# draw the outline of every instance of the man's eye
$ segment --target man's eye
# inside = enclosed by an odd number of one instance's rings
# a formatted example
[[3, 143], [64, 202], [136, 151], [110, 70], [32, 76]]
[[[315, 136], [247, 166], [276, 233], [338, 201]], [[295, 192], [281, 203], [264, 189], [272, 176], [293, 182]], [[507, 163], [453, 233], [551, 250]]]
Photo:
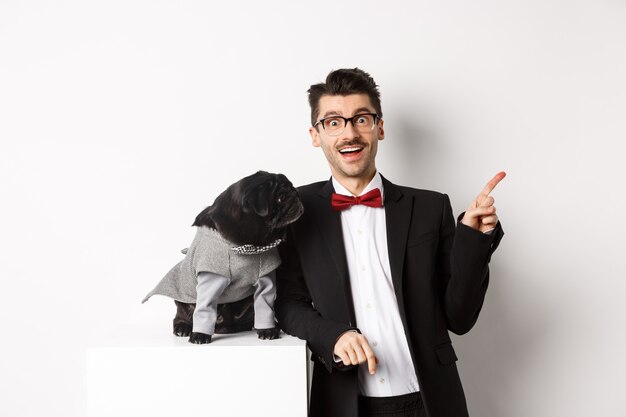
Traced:
[[328, 119], [326, 122], [326, 124], [328, 127], [335, 128], [339, 126], [340, 124], [339, 120], [337, 119]]

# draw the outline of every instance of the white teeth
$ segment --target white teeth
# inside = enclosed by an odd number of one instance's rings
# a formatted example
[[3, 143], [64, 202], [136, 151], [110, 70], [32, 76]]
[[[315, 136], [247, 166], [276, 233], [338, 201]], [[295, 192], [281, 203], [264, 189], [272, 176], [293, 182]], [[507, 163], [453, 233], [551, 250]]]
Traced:
[[341, 153], [351, 152], [358, 151], [362, 149], [361, 147], [347, 147], [349, 148], [344, 148], [338, 151]]

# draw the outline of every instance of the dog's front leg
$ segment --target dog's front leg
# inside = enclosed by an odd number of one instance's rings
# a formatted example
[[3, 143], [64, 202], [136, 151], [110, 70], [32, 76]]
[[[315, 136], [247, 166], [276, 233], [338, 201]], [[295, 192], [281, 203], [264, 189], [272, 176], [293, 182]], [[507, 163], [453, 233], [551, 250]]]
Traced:
[[260, 339], [275, 339], [279, 338], [280, 330], [276, 324], [274, 312], [274, 301], [276, 296], [275, 273], [271, 272], [270, 274], [259, 278], [256, 284], [257, 286], [254, 296], [255, 324], [254, 326]]
[[196, 306], [193, 316], [193, 330], [190, 337], [189, 342], [196, 344], [203, 344], [210, 343], [215, 330], [215, 325], [217, 317], [217, 300], [230, 283], [230, 278], [225, 277], [211, 272], [200, 272], [197, 276], [197, 293]]

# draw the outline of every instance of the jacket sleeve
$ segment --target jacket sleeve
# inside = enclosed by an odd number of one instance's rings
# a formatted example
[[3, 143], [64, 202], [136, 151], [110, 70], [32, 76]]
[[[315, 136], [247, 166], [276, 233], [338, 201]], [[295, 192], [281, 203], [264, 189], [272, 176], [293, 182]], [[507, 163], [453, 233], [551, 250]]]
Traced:
[[290, 230], [288, 230], [287, 239], [279, 247], [282, 262], [276, 272], [277, 282], [277, 296], [275, 304], [276, 315], [279, 325], [286, 333], [307, 341], [309, 347], [313, 354], [331, 373], [333, 369], [349, 368], [335, 362], [333, 358], [334, 345], [339, 336], [349, 330], [356, 330], [346, 324], [323, 318], [315, 308], [305, 281], [294, 240]]
[[443, 214], [440, 229], [440, 238], [437, 262], [440, 278], [444, 283], [443, 306], [449, 330], [459, 335], [467, 333], [476, 323], [483, 304], [489, 281], [489, 271], [488, 264], [504, 233], [499, 222], [491, 234], [485, 234], [461, 223], [464, 213], [458, 216], [456, 229], [448, 196], [444, 194]]

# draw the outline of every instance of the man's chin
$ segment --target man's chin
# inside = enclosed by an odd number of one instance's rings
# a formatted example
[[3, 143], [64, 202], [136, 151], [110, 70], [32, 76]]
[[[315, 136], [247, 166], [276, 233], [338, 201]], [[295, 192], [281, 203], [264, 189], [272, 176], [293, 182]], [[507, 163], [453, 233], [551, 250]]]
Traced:
[[361, 179], [365, 179], [369, 180], [373, 175], [376, 171], [376, 169], [371, 170], [365, 167], [342, 167], [342, 169], [338, 171], [341, 176], [348, 178]]

